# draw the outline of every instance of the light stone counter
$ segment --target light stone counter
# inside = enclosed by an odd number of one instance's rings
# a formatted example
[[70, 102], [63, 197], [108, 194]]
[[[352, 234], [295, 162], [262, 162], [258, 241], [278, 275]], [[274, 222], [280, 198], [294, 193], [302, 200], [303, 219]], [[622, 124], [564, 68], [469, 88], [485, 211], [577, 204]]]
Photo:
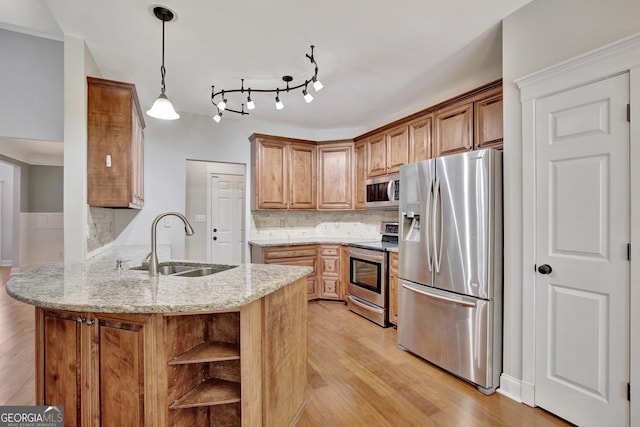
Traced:
[[292, 238], [260, 240], [250, 240], [249, 244], [262, 247], [277, 246], [301, 245], [314, 244], [345, 244], [367, 242], [381, 239], [379, 237], [370, 239], [356, 238], [328, 237], [308, 237], [304, 238]]
[[[313, 270], [309, 267], [251, 264], [243, 264], [229, 270], [203, 277], [186, 277], [166, 276], [150, 277], [146, 271], [129, 269], [139, 265], [149, 248], [132, 248], [113, 248], [83, 263], [73, 264], [55, 264], [44, 266], [13, 277], [6, 285], [6, 292], [16, 300], [39, 307], [62, 310], [114, 313], [172, 313], [207, 312], [238, 309], [303, 277]], [[116, 259], [135, 260], [123, 263], [123, 270], [116, 269]], [[170, 260], [160, 257], [160, 263]]]

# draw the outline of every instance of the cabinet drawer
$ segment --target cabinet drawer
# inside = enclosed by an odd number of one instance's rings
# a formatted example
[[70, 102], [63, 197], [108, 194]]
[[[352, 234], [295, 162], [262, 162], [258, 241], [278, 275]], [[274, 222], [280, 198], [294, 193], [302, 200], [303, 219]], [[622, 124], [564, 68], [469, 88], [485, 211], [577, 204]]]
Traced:
[[322, 258], [322, 273], [324, 274], [329, 273], [334, 274], [338, 274], [340, 265], [339, 264], [339, 258], [337, 257], [332, 257], [330, 258]]
[[324, 246], [320, 246], [320, 255], [323, 256], [339, 256], [340, 245], [332, 246], [326, 246], [322, 245]]
[[269, 260], [266, 264], [275, 264], [297, 266], [303, 266], [312, 267], [313, 271], [307, 276], [315, 275], [317, 270], [316, 265], [316, 258], [315, 257], [311, 258], [307, 258], [287, 259], [277, 259]]
[[286, 247], [277, 247], [266, 249], [264, 254], [265, 262], [269, 263], [273, 263], [272, 260], [277, 259], [289, 258], [310, 257], [316, 257], [317, 255], [316, 246], [302, 246], [294, 247], [288, 246]]

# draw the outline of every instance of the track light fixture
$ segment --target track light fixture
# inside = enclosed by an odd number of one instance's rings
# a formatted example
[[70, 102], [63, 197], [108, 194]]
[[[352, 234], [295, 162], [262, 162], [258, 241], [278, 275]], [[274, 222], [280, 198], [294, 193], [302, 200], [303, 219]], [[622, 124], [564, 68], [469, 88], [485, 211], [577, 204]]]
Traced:
[[299, 84], [292, 85], [293, 77], [286, 75], [281, 78], [285, 84], [285, 88], [277, 87], [274, 89], [256, 89], [244, 87], [244, 79], [241, 79], [241, 85], [239, 89], [215, 91], [213, 84], [211, 87], [211, 101], [215, 108], [217, 114], [213, 117], [216, 122], [219, 122], [223, 111], [233, 112], [242, 115], [247, 115], [250, 113], [244, 109], [245, 105], [243, 102], [240, 107], [229, 108], [228, 101], [225, 95], [236, 93], [244, 94], [246, 90], [248, 94], [246, 101], [246, 106], [248, 110], [255, 110], [255, 104], [251, 96], [252, 92], [263, 93], [276, 93], [275, 102], [276, 109], [280, 110], [284, 108], [284, 105], [280, 99], [280, 92], [288, 92], [302, 88], [303, 97], [307, 103], [312, 101], [313, 97], [308, 91], [308, 86], [311, 83], [315, 91], [321, 90], [323, 86], [318, 77], [318, 66], [314, 56], [314, 45], [310, 45], [311, 53], [305, 55], [314, 67], [314, 73], [310, 78]]
[[152, 117], [165, 120], [174, 120], [180, 117], [176, 112], [173, 106], [165, 93], [165, 78], [166, 72], [164, 64], [164, 58], [165, 22], [171, 22], [174, 18], [174, 13], [168, 9], [160, 6], [153, 7], [153, 14], [162, 22], [162, 54], [161, 77], [161, 93], [152, 106], [146, 113]]

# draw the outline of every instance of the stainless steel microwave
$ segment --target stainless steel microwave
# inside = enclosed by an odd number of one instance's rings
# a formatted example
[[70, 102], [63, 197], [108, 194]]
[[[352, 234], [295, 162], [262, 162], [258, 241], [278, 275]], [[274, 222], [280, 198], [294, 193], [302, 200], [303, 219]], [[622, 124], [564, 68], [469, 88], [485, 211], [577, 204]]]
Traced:
[[399, 207], [400, 177], [398, 173], [393, 175], [389, 175], [377, 177], [365, 180], [365, 198], [366, 208], [378, 208], [395, 209]]

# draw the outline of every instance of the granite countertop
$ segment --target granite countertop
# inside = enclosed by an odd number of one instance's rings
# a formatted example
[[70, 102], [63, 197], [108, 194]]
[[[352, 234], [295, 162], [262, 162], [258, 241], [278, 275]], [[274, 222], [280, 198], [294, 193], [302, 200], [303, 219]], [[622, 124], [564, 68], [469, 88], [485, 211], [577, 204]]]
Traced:
[[[237, 309], [277, 290], [305, 276], [313, 270], [309, 267], [255, 264], [243, 264], [225, 271], [203, 277], [149, 276], [147, 271], [129, 269], [138, 266], [149, 248], [114, 248], [82, 263], [72, 264], [50, 264], [15, 276], [6, 284], [6, 292], [15, 299], [34, 306], [62, 310], [114, 313], [162, 313], [207, 312]], [[118, 270], [115, 263], [117, 259], [136, 260], [123, 263], [123, 269]], [[161, 263], [169, 260], [160, 256]]]
[[262, 247], [275, 246], [301, 245], [312, 244], [343, 244], [367, 242], [378, 240], [381, 238], [372, 238], [368, 239], [362, 238], [327, 237], [317, 237], [300, 238], [294, 238], [254, 240], [249, 240], [249, 244]]

